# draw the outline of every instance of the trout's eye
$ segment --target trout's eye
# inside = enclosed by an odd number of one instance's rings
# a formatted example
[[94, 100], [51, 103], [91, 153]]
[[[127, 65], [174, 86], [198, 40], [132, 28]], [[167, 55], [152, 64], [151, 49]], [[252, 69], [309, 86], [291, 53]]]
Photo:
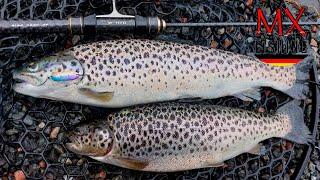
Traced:
[[39, 69], [39, 65], [36, 63], [30, 63], [27, 67], [27, 71], [32, 72], [37, 72]]

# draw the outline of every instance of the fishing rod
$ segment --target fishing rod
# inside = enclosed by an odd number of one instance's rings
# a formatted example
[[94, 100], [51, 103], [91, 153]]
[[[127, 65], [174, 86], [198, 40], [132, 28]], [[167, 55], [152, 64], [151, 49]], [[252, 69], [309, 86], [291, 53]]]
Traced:
[[[0, 20], [0, 34], [36, 33], [42, 33], [65, 32], [72, 34], [93, 34], [95, 33], [100, 34], [114, 32], [133, 32], [135, 31], [141, 33], [160, 33], [168, 27], [207, 27], [240, 26], [254, 26], [258, 24], [255, 22], [215, 22], [193, 23], [168, 23], [158, 17], [149, 17], [125, 15], [119, 13], [116, 8], [115, 0], [113, 0], [112, 3], [113, 9], [112, 13], [105, 15], [91, 15], [84, 17], [69, 17], [68, 19], [60, 20]], [[320, 19], [316, 22], [299, 22], [299, 25], [320, 25]], [[292, 25], [292, 22], [283, 22], [283, 25], [287, 26]], [[272, 21], [267, 24], [271, 25]]]
[[134, 31], [139, 31], [143, 32], [154, 33], [161, 32], [166, 26], [164, 21], [157, 17], [148, 17], [125, 15], [121, 14], [117, 11], [116, 7], [115, 0], [112, 0], [113, 10], [111, 14], [105, 15], [91, 15], [84, 17], [68, 17], [68, 19], [58, 20], [0, 20], [0, 34], [30, 33], [40, 33], [63, 32], [67, 32], [70, 34], [85, 34], [113, 32]]

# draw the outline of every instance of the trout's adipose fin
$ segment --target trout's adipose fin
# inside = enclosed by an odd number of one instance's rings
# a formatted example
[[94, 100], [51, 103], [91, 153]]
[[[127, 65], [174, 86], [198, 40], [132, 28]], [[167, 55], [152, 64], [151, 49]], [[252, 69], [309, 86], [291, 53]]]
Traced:
[[312, 137], [310, 132], [307, 126], [305, 125], [304, 120], [304, 113], [302, 109], [299, 105], [299, 101], [295, 100], [292, 101], [284, 105], [277, 110], [277, 114], [281, 114], [279, 113], [285, 114], [289, 116], [289, 124], [290, 122], [292, 128], [290, 132], [289, 132], [282, 138], [301, 144], [307, 144], [311, 142], [312, 142]]
[[112, 92], [97, 92], [91, 89], [87, 88], [81, 88], [80, 87], [79, 92], [82, 94], [91, 98], [101, 101], [105, 102], [110, 101], [113, 97], [114, 93]]

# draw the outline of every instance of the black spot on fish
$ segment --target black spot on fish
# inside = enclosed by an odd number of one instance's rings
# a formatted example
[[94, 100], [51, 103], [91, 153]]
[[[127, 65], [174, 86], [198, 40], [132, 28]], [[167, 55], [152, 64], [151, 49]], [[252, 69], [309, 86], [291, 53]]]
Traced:
[[84, 47], [86, 48], [82, 48], [81, 51], [84, 52], [90, 49], [89, 47]]
[[137, 69], [141, 69], [142, 65], [138, 63], [137, 62], [136, 67]]
[[187, 132], [185, 132], [184, 137], [185, 139], [189, 137], [189, 133]]
[[199, 57], [195, 57], [194, 59], [194, 63], [197, 63], [195, 62], [199, 61]]
[[127, 66], [130, 62], [130, 60], [126, 58], [125, 57], [124, 62]]
[[200, 140], [200, 135], [199, 134], [195, 134], [194, 137], [196, 140]]
[[179, 138], [179, 134], [178, 131], [175, 131], [172, 135], [172, 136], [174, 139], [178, 139]]
[[147, 52], [145, 52], [143, 56], [145, 57], [143, 58], [149, 58], [149, 53]]

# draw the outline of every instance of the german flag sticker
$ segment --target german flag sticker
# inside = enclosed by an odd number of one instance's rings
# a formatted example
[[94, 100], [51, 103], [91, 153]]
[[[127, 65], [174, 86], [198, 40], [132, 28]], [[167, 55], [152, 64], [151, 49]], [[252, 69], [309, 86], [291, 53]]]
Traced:
[[307, 56], [304, 55], [293, 55], [289, 56], [262, 56], [258, 57], [261, 61], [267, 64], [269, 64], [275, 66], [292, 66], [299, 63], [301, 61]]

